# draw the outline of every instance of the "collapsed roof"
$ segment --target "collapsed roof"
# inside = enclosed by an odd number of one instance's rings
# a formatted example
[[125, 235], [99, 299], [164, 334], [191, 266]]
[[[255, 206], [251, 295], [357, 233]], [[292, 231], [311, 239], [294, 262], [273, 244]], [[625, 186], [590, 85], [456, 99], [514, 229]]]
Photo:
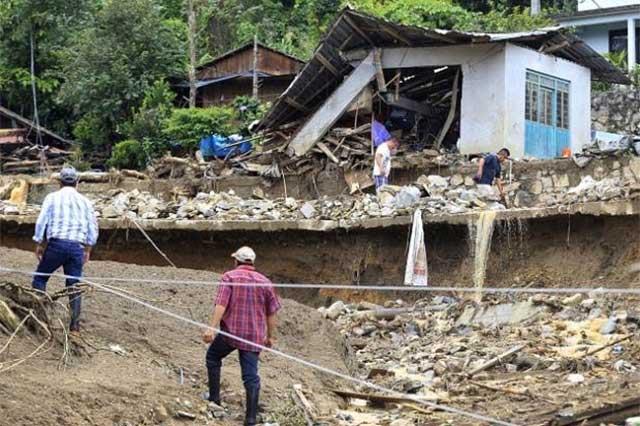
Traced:
[[259, 129], [275, 128], [302, 118], [319, 106], [328, 94], [332, 93], [336, 88], [353, 69], [348, 59], [344, 57], [343, 52], [364, 48], [405, 46], [414, 47], [428, 47], [486, 43], [501, 43], [508, 42], [527, 47], [571, 61], [590, 69], [594, 80], [611, 83], [626, 84], [630, 83], [624, 73], [587, 45], [584, 41], [573, 35], [562, 31], [557, 27], [525, 32], [493, 34], [431, 29], [398, 24], [346, 8], [341, 12], [316, 49], [313, 56], [286, 91], [282, 94], [259, 124]]

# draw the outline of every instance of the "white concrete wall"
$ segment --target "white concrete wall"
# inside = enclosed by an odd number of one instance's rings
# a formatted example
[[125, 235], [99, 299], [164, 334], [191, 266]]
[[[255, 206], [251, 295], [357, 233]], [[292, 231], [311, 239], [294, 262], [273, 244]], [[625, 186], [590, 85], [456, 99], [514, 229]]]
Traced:
[[603, 8], [603, 9], [608, 8], [624, 6], [635, 5], [640, 5], [640, 0], [578, 0], [578, 11], [593, 10]]
[[496, 45], [487, 55], [477, 59], [467, 60], [462, 63], [462, 82], [460, 138], [458, 142], [458, 148], [463, 153], [474, 153], [494, 151], [503, 145], [506, 105], [505, 88], [507, 84], [505, 80], [505, 45]]
[[531, 70], [569, 81], [570, 85], [569, 117], [570, 125], [570, 145], [573, 152], [580, 152], [585, 144], [589, 144], [591, 131], [591, 78], [591, 73], [589, 69], [563, 59], [548, 55], [541, 54], [536, 51], [511, 44], [507, 44], [505, 54], [506, 107], [504, 134], [505, 145], [510, 149], [513, 156], [518, 157], [524, 157], [525, 115], [525, 93], [526, 71]]
[[609, 52], [609, 30], [618, 30], [622, 29], [626, 30], [627, 26], [625, 21], [615, 23], [595, 25], [592, 26], [578, 27], [575, 34], [583, 40], [596, 51], [601, 54]]

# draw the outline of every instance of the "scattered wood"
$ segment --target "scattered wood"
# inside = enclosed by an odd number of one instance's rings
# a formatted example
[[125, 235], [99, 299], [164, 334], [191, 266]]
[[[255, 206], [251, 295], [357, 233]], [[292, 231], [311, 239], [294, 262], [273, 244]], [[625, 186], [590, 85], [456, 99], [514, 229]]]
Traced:
[[640, 398], [632, 398], [599, 408], [585, 411], [570, 417], [550, 420], [547, 424], [549, 426], [598, 426], [602, 424], [622, 424], [628, 418], [635, 416], [640, 415]]
[[460, 70], [457, 70], [454, 78], [451, 99], [451, 103], [449, 112], [444, 125], [439, 134], [435, 142], [434, 147], [437, 149], [439, 149], [454, 120], [457, 108], [459, 85]]
[[12, 332], [14, 332], [18, 327], [20, 323], [19, 319], [13, 311], [7, 304], [7, 303], [0, 299], [0, 323], [2, 324]]
[[313, 426], [315, 423], [315, 419], [317, 416], [315, 408], [308, 400], [304, 394], [302, 390], [302, 384], [293, 384], [293, 392], [294, 400], [301, 409], [303, 413], [308, 426]]
[[494, 366], [510, 356], [515, 354], [519, 352], [527, 346], [523, 344], [514, 347], [503, 353], [493, 358], [487, 362], [469, 372], [467, 376], [472, 377], [481, 372]]
[[317, 142], [316, 146], [332, 161], [337, 164], [341, 163], [340, 162], [337, 157], [333, 154], [323, 142]]
[[340, 396], [344, 398], [352, 398], [364, 400], [377, 404], [396, 403], [400, 404], [407, 403], [415, 403], [420, 400], [432, 402], [437, 399], [433, 398], [416, 398], [416, 399], [405, 397], [395, 396], [391, 396], [376, 394], [358, 392], [338, 390], [332, 390], [335, 394]]
[[633, 334], [629, 334], [627, 335], [622, 337], [614, 340], [605, 345], [603, 345], [597, 348], [590, 349], [590, 350], [586, 352], [584, 356], [591, 356], [604, 350], [615, 345], [627, 340], [632, 337], [633, 337]]

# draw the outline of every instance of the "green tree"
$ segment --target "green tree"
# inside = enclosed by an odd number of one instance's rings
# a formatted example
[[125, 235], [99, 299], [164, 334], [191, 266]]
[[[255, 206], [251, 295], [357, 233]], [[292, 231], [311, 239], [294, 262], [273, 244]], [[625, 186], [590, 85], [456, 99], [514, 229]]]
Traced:
[[62, 69], [61, 52], [68, 46], [76, 31], [91, 22], [95, 0], [1, 0], [0, 5], [0, 103], [27, 117], [33, 117], [30, 62], [32, 45], [35, 67], [35, 80], [40, 120], [42, 125], [64, 133], [67, 128], [65, 119], [70, 112], [56, 102], [58, 90], [64, 79]]
[[60, 96], [63, 103], [70, 106], [86, 123], [98, 121], [100, 125], [92, 130], [97, 134], [92, 137], [84, 129], [79, 133], [77, 125], [75, 134], [89, 148], [109, 148], [97, 146], [94, 142], [114, 141], [122, 136], [121, 125], [129, 120], [132, 114], [140, 105], [147, 89], [156, 81], [165, 77], [182, 75], [185, 69], [184, 22], [163, 19], [160, 8], [151, 0], [130, 0], [125, 2], [117, 0], [106, 0], [103, 7], [95, 16], [95, 25], [78, 34], [77, 40], [66, 52], [64, 72], [66, 79], [61, 88]]

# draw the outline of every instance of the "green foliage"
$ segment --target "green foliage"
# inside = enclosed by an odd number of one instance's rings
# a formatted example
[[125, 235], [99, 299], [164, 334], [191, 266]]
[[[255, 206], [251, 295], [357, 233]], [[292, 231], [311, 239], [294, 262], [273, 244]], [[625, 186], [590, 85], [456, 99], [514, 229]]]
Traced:
[[146, 165], [146, 156], [142, 144], [135, 140], [124, 140], [115, 145], [112, 151], [111, 157], [108, 161], [108, 166], [124, 169], [143, 169]]
[[250, 133], [248, 127], [254, 122], [261, 119], [265, 115], [271, 104], [261, 102], [250, 96], [240, 96], [235, 98], [232, 104], [236, 111], [237, 118], [241, 123], [241, 131], [246, 134]]
[[[634, 67], [632, 71], [628, 71], [628, 62], [626, 49], [621, 51], [605, 53], [604, 56], [610, 63], [624, 72], [630, 79], [634, 87], [640, 87], [640, 66]], [[612, 84], [600, 82], [592, 82], [592, 91], [597, 92], [601, 92], [606, 91], [612, 88]]]
[[172, 141], [181, 144], [183, 148], [191, 152], [195, 151], [201, 138], [214, 134], [227, 135], [225, 136], [240, 132], [240, 126], [236, 119], [236, 110], [232, 107], [220, 106], [218, 107], [182, 109], [174, 109], [169, 118], [165, 121], [163, 133]]
[[269, 0], [239, 0], [223, 2], [221, 6], [208, 9], [211, 34], [208, 46], [213, 53], [218, 54], [249, 41], [256, 35], [261, 42], [275, 48], [303, 58], [309, 57], [326, 28], [340, 8], [340, 0], [297, 0], [293, 1]]
[[165, 21], [153, 0], [131, 0], [124, 2], [116, 0], [106, 0], [103, 7], [96, 15], [96, 25], [86, 29], [78, 34], [74, 43], [66, 52], [65, 81], [61, 89], [61, 101], [72, 108], [77, 115], [100, 121], [100, 125], [92, 130], [102, 134], [93, 136], [100, 142], [116, 139], [124, 132], [120, 127], [140, 105], [148, 89], [154, 82], [167, 76], [179, 75], [184, 68], [184, 49], [176, 27], [176, 21]]
[[487, 13], [475, 12], [466, 9], [450, 0], [391, 0], [383, 2], [379, 0], [349, 0], [348, 3], [363, 11], [400, 23], [428, 28], [455, 29], [471, 31], [503, 32], [524, 30], [543, 27], [552, 24], [551, 20], [543, 14], [531, 16], [528, 9], [516, 7], [517, 8], [498, 7]]

